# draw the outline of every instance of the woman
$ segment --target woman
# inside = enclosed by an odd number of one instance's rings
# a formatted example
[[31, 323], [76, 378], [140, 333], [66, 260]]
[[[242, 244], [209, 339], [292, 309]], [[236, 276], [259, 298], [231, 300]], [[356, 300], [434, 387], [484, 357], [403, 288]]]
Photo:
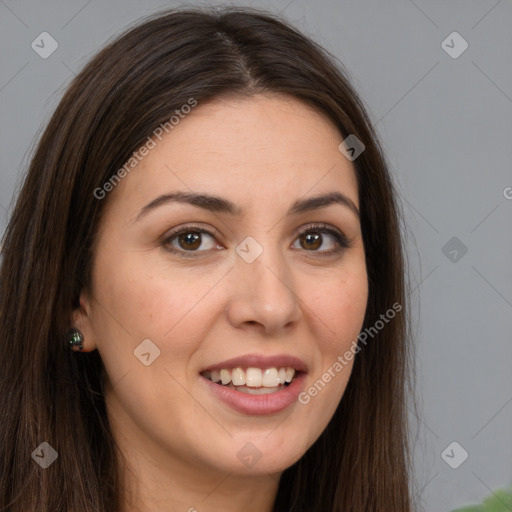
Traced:
[[4, 238], [1, 277], [0, 349], [4, 363], [1, 370], [0, 511], [7, 511], [313, 511], [411, 511], [405, 396], [409, 358], [399, 213], [389, 172], [361, 101], [326, 52], [284, 22], [259, 11], [232, 8], [221, 11], [183, 10], [162, 13], [131, 29], [96, 55], [69, 87], [39, 143]]

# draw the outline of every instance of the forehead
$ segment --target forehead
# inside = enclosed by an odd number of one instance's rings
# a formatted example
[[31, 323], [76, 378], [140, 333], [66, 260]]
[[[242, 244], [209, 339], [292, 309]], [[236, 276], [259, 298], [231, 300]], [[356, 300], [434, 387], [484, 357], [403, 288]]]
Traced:
[[342, 137], [328, 117], [293, 97], [271, 94], [232, 99], [224, 98], [199, 104], [187, 115], [161, 140], [155, 139], [156, 145], [120, 184], [113, 199], [115, 203], [141, 207], [157, 195], [178, 190], [192, 192], [207, 192], [226, 197], [237, 203], [244, 203], [249, 206], [263, 203], [269, 208], [282, 204], [288, 208], [290, 201], [309, 193], [314, 194], [341, 191], [358, 205], [356, 176], [352, 165], [338, 150]]

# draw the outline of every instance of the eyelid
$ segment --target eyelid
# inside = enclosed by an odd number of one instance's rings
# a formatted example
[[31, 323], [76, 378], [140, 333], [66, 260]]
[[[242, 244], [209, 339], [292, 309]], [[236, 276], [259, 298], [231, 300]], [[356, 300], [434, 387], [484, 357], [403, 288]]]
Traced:
[[167, 240], [172, 237], [185, 232], [190, 232], [194, 231], [197, 232], [206, 233], [212, 236], [221, 237], [220, 233], [213, 228], [209, 227], [207, 228], [199, 224], [192, 223], [188, 223], [180, 227], [173, 228], [165, 232], [165, 234], [161, 237], [163, 240]]
[[187, 224], [181, 227], [178, 227], [166, 232], [161, 238], [161, 244], [169, 251], [175, 254], [187, 257], [192, 257], [195, 255], [209, 252], [208, 250], [202, 251], [188, 251], [175, 249], [174, 247], [170, 247], [171, 241], [181, 234], [192, 232], [196, 232], [207, 235], [213, 238], [218, 245], [223, 244], [217, 239], [222, 237], [212, 228], [208, 229], [198, 224], [190, 223], [192, 224]]
[[331, 225], [320, 222], [321, 223], [311, 223], [301, 227], [296, 236], [295, 240], [301, 235], [309, 231], [318, 231], [323, 234], [327, 234], [335, 238], [335, 239], [338, 244], [338, 248], [330, 251], [304, 251], [307, 253], [326, 255], [336, 254], [352, 247], [353, 245], [353, 240], [348, 237], [343, 231]]

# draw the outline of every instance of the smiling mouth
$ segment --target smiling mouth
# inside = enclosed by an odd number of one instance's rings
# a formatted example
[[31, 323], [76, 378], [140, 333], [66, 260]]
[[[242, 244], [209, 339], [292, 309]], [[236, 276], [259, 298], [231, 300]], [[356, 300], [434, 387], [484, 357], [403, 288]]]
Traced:
[[271, 394], [280, 391], [290, 384], [300, 372], [290, 367], [280, 367], [262, 368], [250, 367], [246, 368], [236, 367], [238, 368], [215, 370], [208, 370], [201, 373], [203, 377], [219, 385], [230, 388], [243, 393], [255, 395]]

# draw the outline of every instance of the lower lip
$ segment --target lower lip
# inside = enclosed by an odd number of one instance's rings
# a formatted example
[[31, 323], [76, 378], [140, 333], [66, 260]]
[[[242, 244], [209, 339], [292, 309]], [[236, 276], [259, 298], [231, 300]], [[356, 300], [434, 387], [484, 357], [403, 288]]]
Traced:
[[281, 412], [296, 402], [303, 388], [306, 374], [301, 371], [288, 386], [284, 386], [281, 390], [272, 393], [261, 395], [254, 395], [243, 393], [229, 387], [217, 384], [202, 376], [201, 378], [218, 398], [235, 410], [244, 414], [253, 415], [267, 415]]

